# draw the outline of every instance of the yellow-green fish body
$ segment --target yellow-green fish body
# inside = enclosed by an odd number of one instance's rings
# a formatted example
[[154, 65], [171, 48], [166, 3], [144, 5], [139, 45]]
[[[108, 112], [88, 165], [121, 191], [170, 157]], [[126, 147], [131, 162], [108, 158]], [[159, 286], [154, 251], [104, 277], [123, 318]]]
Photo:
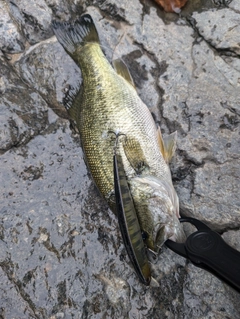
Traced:
[[62, 24], [58, 23], [54, 24], [54, 31], [59, 41], [75, 61], [81, 68], [83, 79], [83, 85], [69, 109], [69, 114], [76, 122], [80, 133], [81, 141], [87, 164], [98, 188], [111, 207], [114, 208], [113, 152], [118, 134], [118, 151], [121, 156], [133, 199], [137, 212], [141, 228], [147, 235], [147, 246], [156, 252], [167, 238], [179, 239], [183, 235], [181, 226], [178, 220], [179, 215], [178, 200], [176, 193], [172, 185], [171, 175], [167, 161], [167, 156], [174, 148], [170, 142], [167, 150], [162, 139], [160, 131], [156, 126], [149, 110], [139, 97], [135, 89], [125, 65], [119, 61], [115, 62], [117, 73], [105, 57], [101, 49], [95, 27], [90, 16], [86, 15], [72, 24], [68, 23]]

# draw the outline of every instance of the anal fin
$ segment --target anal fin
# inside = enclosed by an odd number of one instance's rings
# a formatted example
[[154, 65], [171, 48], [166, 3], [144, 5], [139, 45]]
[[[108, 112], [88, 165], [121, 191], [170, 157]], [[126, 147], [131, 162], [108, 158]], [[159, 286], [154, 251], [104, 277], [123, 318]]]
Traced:
[[158, 141], [160, 150], [167, 164], [168, 163], [169, 163], [175, 152], [176, 148], [177, 135], [177, 131], [174, 132], [167, 136], [163, 138], [161, 132], [160, 127], [158, 127], [157, 131], [158, 137]]

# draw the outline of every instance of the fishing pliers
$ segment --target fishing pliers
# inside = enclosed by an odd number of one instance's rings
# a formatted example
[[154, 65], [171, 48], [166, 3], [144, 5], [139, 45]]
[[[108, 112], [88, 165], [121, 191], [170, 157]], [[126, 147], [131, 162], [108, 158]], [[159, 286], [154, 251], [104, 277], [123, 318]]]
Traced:
[[[167, 240], [165, 244], [169, 249], [191, 261], [194, 265], [210, 272], [228, 284], [240, 293], [240, 252], [234, 249], [226, 243], [218, 233], [212, 230], [202, 222], [194, 218], [188, 217], [180, 218], [181, 223], [186, 222], [195, 226], [198, 229], [188, 237], [184, 243], [177, 243], [171, 240]], [[147, 255], [147, 249], [145, 246], [141, 231], [131, 196], [126, 177], [124, 173], [121, 156], [115, 153], [113, 157], [114, 169], [114, 179], [115, 191], [116, 207], [120, 229], [125, 247], [131, 262], [141, 282], [146, 285], [150, 285], [151, 279], [150, 267]], [[135, 228], [132, 227], [136, 224]]]
[[231, 286], [239, 292], [240, 292], [240, 252], [236, 250], [227, 244], [218, 233], [212, 230], [202, 222], [194, 218], [188, 217], [180, 218], [180, 222], [186, 222], [195, 226], [198, 229], [188, 237], [185, 243], [177, 243], [171, 240], [167, 240], [165, 243], [166, 246], [176, 253], [188, 259], [196, 266], [208, 271]]

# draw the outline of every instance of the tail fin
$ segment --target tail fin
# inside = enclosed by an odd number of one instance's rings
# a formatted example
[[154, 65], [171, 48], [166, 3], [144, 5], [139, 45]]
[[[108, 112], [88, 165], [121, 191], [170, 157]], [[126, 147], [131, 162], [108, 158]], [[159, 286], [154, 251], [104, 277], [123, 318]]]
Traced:
[[69, 22], [63, 22], [52, 21], [52, 27], [54, 32], [57, 38], [60, 43], [64, 48], [69, 55], [75, 60], [77, 60], [75, 53], [78, 48], [83, 46], [87, 43], [91, 42], [95, 42], [99, 43], [99, 39], [97, 31], [94, 22], [89, 14], [85, 14], [78, 19], [73, 23]]

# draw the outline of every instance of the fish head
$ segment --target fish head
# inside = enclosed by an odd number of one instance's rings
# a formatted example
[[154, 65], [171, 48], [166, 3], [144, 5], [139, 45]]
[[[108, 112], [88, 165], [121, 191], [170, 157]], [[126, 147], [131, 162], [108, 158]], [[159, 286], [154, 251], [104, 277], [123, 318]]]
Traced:
[[167, 239], [171, 239], [175, 241], [182, 242], [186, 239], [181, 225], [179, 221], [179, 209], [178, 198], [170, 180], [170, 183], [150, 175], [148, 176], [134, 178], [129, 181], [130, 189], [142, 231], [144, 235], [147, 247], [157, 253], [158, 253], [162, 245]]

